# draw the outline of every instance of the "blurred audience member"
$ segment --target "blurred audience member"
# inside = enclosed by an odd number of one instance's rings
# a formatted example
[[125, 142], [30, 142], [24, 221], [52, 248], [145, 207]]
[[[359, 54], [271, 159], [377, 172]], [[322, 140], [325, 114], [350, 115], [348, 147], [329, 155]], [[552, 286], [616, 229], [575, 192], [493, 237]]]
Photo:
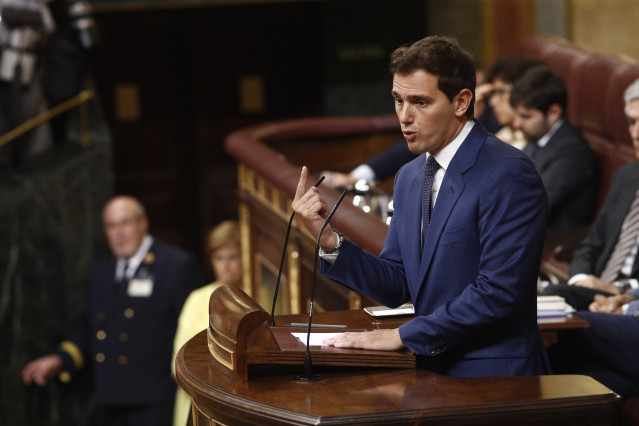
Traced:
[[113, 256], [96, 261], [90, 275], [90, 288], [85, 312], [57, 352], [32, 361], [23, 368], [22, 375], [24, 383], [45, 386], [48, 380], [57, 375], [65, 383], [88, 362], [92, 363], [95, 382], [95, 394], [98, 404], [104, 409], [110, 426], [131, 425], [154, 426], [171, 424], [176, 386], [170, 368], [173, 341], [180, 311], [188, 294], [203, 283], [198, 267], [192, 256], [180, 250], [161, 243], [148, 234], [149, 223], [143, 205], [133, 197], [117, 196], [107, 203], [103, 211], [104, 228]]
[[592, 377], [617, 393], [624, 399], [639, 395], [639, 370], [637, 366], [639, 362], [639, 289], [633, 289], [621, 294], [610, 296], [596, 295], [590, 307], [590, 312], [583, 311], [576, 314], [588, 322], [589, 327], [562, 334], [557, 343], [549, 348], [549, 355], [553, 369], [556, 374], [584, 374]]
[[530, 69], [543, 64], [539, 59], [522, 56], [509, 56], [495, 60], [486, 75], [487, 82], [478, 86], [476, 90], [475, 116], [485, 108], [486, 102], [489, 104], [501, 128], [495, 134], [498, 138], [520, 149], [524, 148], [526, 141], [522, 132], [512, 128], [515, 112], [510, 104], [510, 93], [515, 82]]
[[[613, 296], [631, 290], [639, 290], [639, 263], [637, 259], [639, 244], [639, 161], [634, 161], [619, 168], [614, 176], [605, 201], [587, 236], [576, 250], [570, 265], [570, 278], [567, 284], [551, 285], [544, 290], [544, 294], [557, 294], [563, 296], [568, 304], [579, 310], [587, 310], [593, 301], [595, 295]], [[639, 159], [639, 79], [628, 87], [624, 93], [625, 111], [629, 124], [629, 132], [635, 148], [635, 155]], [[593, 310], [599, 310], [594, 304]]]
[[[191, 292], [184, 305], [179, 317], [177, 330], [174, 341], [173, 356], [174, 361], [181, 347], [197, 333], [207, 328], [209, 323], [209, 300], [212, 293], [215, 289], [223, 285], [234, 285], [241, 286], [242, 276], [241, 251], [241, 245], [239, 225], [236, 221], [224, 221], [210, 231], [207, 242], [207, 252], [216, 278], [214, 282]], [[190, 415], [191, 399], [181, 388], [177, 390], [173, 426], [185, 426]], [[172, 362], [172, 369], [175, 374], [175, 362]]]
[[[554, 373], [567, 374], [586, 374], [596, 379], [626, 399], [639, 394], [639, 291], [639, 264], [637, 257], [639, 242], [639, 160], [621, 167], [616, 173], [604, 204], [588, 235], [575, 253], [571, 266], [571, 278], [568, 285], [552, 286], [546, 289], [547, 294], [561, 294], [572, 305], [581, 311], [576, 314], [590, 323], [588, 328], [561, 335], [558, 343], [548, 349]], [[639, 159], [639, 79], [626, 88], [624, 96], [625, 110], [629, 124], [629, 132], [635, 148], [635, 154]]]
[[550, 209], [548, 221], [548, 228], [565, 229], [584, 228], [590, 225], [593, 217], [598, 187], [598, 171], [596, 158], [579, 129], [568, 122], [565, 118], [567, 106], [567, 93], [562, 78], [543, 65], [526, 72], [513, 86], [510, 96], [510, 102], [516, 113], [513, 122], [513, 128], [522, 131], [528, 141], [524, 150], [531, 158], [545, 185]]

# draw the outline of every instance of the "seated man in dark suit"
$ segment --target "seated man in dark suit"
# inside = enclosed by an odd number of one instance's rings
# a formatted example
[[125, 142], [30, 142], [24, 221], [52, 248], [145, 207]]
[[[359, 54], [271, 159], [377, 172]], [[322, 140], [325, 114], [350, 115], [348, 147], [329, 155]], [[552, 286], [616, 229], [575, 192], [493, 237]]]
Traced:
[[510, 101], [516, 113], [513, 126], [523, 132], [528, 142], [524, 149], [535, 165], [545, 185], [550, 208], [548, 228], [563, 229], [585, 228], [591, 224], [595, 207], [598, 185], [598, 170], [595, 156], [578, 128], [571, 125], [565, 118], [567, 95], [565, 86], [560, 77], [545, 66], [532, 68], [514, 84], [510, 97]]
[[61, 343], [58, 351], [30, 362], [22, 371], [23, 383], [43, 386], [56, 375], [64, 382], [70, 381], [74, 373], [82, 368], [85, 363], [92, 363], [95, 380], [95, 394], [98, 404], [105, 409], [109, 425], [171, 425], [176, 384], [171, 375], [172, 348], [178, 317], [185, 299], [192, 290], [202, 285], [199, 268], [191, 255], [155, 240], [148, 233], [148, 220], [142, 203], [132, 197], [118, 196], [108, 202], [103, 211], [104, 228], [113, 256], [96, 261], [90, 273], [90, 287], [85, 311], [66, 340]]
[[[589, 233], [575, 253], [570, 269], [571, 277], [569, 285], [561, 284], [547, 288], [545, 294], [560, 294], [566, 298], [567, 302], [579, 310], [591, 310], [577, 313], [591, 324], [589, 328], [562, 335], [558, 344], [549, 349], [555, 373], [577, 373], [590, 375], [625, 398], [639, 394], [639, 284], [639, 263], [637, 259], [639, 244], [639, 160], [621, 167], [616, 173], [604, 204]], [[629, 130], [635, 149], [635, 154], [639, 159], [639, 79], [624, 92], [625, 110], [629, 123]]]
[[595, 300], [590, 307], [590, 311], [581, 311], [576, 314], [586, 320], [591, 326], [560, 335], [558, 343], [549, 348], [549, 354], [553, 370], [556, 374], [584, 374], [594, 378], [617, 393], [625, 399], [639, 395], [639, 289], [634, 289], [622, 294], [608, 297], [600, 295], [595, 296]]

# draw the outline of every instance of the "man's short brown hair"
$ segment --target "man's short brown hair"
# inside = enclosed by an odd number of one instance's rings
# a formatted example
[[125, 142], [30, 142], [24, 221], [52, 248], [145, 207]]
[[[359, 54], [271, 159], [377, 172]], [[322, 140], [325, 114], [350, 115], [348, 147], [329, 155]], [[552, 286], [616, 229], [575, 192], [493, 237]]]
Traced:
[[471, 91], [474, 97], [466, 112], [467, 118], [473, 118], [474, 112], [474, 98], [476, 82], [475, 66], [472, 56], [460, 46], [456, 39], [445, 36], [429, 36], [414, 43], [409, 46], [403, 46], [397, 49], [391, 54], [390, 69], [392, 74], [408, 75], [420, 69], [438, 77], [438, 89], [445, 94], [451, 102], [464, 88]]

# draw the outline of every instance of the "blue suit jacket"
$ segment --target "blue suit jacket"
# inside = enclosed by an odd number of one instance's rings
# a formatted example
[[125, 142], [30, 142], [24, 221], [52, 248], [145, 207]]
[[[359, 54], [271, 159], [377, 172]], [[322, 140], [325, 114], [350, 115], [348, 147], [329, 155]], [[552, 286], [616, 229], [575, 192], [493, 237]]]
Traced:
[[523, 153], [489, 134], [477, 122], [449, 165], [438, 194], [423, 252], [420, 247], [421, 193], [425, 163], [423, 155], [403, 167], [396, 176], [394, 195], [395, 210], [384, 247], [379, 257], [367, 253], [346, 240], [334, 264], [322, 264], [324, 275], [393, 308], [410, 300], [415, 304], [416, 318], [399, 327], [402, 342], [420, 356], [426, 369], [454, 376], [486, 376], [542, 374], [550, 371], [536, 321], [536, 284], [547, 214], [547, 200], [543, 184], [529, 158]]

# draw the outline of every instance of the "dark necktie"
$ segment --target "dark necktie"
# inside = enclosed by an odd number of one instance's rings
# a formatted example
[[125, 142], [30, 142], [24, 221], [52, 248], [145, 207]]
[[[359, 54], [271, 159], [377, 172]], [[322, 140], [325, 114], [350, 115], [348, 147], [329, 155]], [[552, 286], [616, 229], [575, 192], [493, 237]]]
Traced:
[[124, 288], [127, 281], [126, 277], [128, 265], [128, 261], [126, 261], [123, 268], [122, 272], [122, 276], [118, 279], [117, 276], [114, 280], [114, 290], [115, 294], [120, 294], [122, 293]]
[[611, 255], [600, 277], [604, 282], [613, 282], [619, 275], [622, 265], [636, 243], [639, 230], [639, 191], [636, 192], [635, 198], [623, 222], [619, 237], [614, 250]]
[[435, 157], [431, 155], [427, 159], [424, 175], [424, 179], [422, 191], [422, 234], [421, 245], [423, 250], [423, 248], [429, 226], [432, 208], [432, 189], [434, 180], [434, 176], [437, 170], [440, 166], [435, 159]]

